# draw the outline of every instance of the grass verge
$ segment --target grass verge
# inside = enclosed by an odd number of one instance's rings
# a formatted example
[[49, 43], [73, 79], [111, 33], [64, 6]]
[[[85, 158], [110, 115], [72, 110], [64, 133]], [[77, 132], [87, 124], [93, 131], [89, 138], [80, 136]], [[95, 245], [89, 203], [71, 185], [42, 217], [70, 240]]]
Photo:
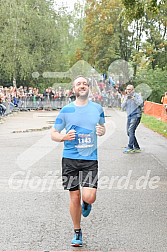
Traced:
[[156, 118], [145, 114], [142, 115], [142, 119], [141, 121], [145, 126], [154, 131], [162, 135], [167, 138], [167, 123], [165, 122], [163, 122]]

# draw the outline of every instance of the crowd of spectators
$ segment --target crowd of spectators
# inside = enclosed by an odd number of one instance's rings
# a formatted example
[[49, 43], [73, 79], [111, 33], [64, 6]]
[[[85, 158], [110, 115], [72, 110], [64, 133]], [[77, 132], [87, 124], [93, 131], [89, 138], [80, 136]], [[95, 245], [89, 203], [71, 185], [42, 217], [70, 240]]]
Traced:
[[[40, 92], [38, 88], [30, 86], [31, 87], [24, 86], [20, 86], [17, 88], [13, 86], [7, 87], [0, 86], [0, 116], [6, 115], [10, 113], [14, 110], [46, 110], [59, 109], [70, 102], [75, 100], [75, 96], [72, 90], [66, 89], [61, 87], [57, 88], [50, 87], [46, 88], [43, 92]], [[99, 103], [103, 106], [114, 107], [121, 108], [121, 104], [122, 92], [119, 83], [111, 82], [109, 80], [103, 79], [97, 82], [94, 78], [92, 82], [90, 79], [91, 91], [90, 96], [90, 100]]]
[[[110, 75], [108, 79], [104, 76], [102, 76], [101, 80], [97, 82], [95, 86], [98, 86], [98, 90], [95, 91], [97, 92], [93, 92], [92, 96], [92, 100], [96, 102], [101, 104], [104, 107], [110, 107], [121, 108], [121, 102], [124, 95], [124, 87], [123, 83], [119, 81], [115, 81], [113, 77], [111, 76]], [[93, 88], [92, 89], [93, 91]]]
[[66, 90], [60, 87], [58, 89], [54, 89], [51, 87], [47, 88], [41, 93], [37, 87], [33, 87], [21, 86], [17, 88], [12, 86], [8, 87], [6, 87], [0, 86], [0, 115], [2, 116], [11, 112], [15, 109], [20, 110], [32, 110], [39, 109], [37, 110], [48, 109], [55, 109], [60, 108], [63, 106], [72, 99], [72, 91], [70, 90]]

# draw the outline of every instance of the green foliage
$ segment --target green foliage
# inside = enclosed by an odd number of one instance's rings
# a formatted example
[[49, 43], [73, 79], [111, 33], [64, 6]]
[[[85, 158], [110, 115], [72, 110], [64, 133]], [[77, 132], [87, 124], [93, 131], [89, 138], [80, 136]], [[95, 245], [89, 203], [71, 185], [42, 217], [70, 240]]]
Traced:
[[167, 6], [164, 0], [160, 1], [153, 0], [139, 1], [137, 0], [132, 3], [134, 1], [128, 1], [122, 0], [125, 7], [125, 16], [128, 21], [131, 25], [131, 28], [135, 31], [133, 41], [134, 46], [133, 47], [133, 53], [132, 57], [133, 61], [136, 65], [136, 68], [142, 65], [144, 59], [146, 65], [150, 65], [153, 70], [158, 66], [159, 68], [164, 69], [167, 63], [166, 55], [167, 47], [167, 42], [165, 38], [167, 30]]
[[129, 38], [131, 35], [130, 31], [128, 31], [128, 23], [124, 19], [122, 13], [123, 9], [123, 5], [122, 5], [120, 0], [117, 1], [107, 0], [102, 1], [88, 0], [87, 3], [85, 23], [84, 31], [85, 45], [85, 51], [87, 51], [88, 62], [97, 69], [101, 72], [106, 72], [111, 63], [115, 60], [121, 58], [128, 61], [131, 54], [131, 42]]
[[163, 122], [159, 120], [154, 117], [147, 115], [143, 114], [142, 116], [142, 120], [141, 121], [145, 126], [158, 133], [164, 136], [165, 137], [167, 137], [167, 123]]
[[158, 13], [159, 9], [159, 5], [157, 0], [122, 0], [123, 5], [124, 4], [126, 11], [126, 16], [129, 21], [138, 20], [145, 16], [146, 11], [148, 11], [155, 15], [156, 14]]
[[83, 59], [85, 53], [83, 49], [84, 47], [84, 40], [83, 36], [84, 18], [85, 20], [84, 12], [84, 8], [82, 3], [79, 0], [75, 2], [74, 9], [70, 12], [66, 12], [62, 13], [65, 14], [60, 18], [63, 18], [63, 23], [60, 23], [59, 29], [60, 27], [61, 33], [60, 33], [63, 49], [63, 55], [62, 55], [65, 60], [65, 64], [63, 64], [63, 67], [65, 67], [65, 71], [69, 71], [67, 70], [74, 65], [77, 61]]
[[[0, 25], [1, 29], [0, 38], [1, 43], [0, 56], [1, 82], [14, 80], [15, 78], [18, 83], [26, 80], [31, 84], [33, 80], [32, 75], [33, 72], [38, 72], [41, 77], [43, 73], [47, 71], [63, 71], [62, 67], [65, 63], [65, 58], [62, 47], [62, 41], [64, 40], [62, 31], [63, 23], [68, 25], [63, 29], [69, 31], [69, 24], [64, 22], [64, 16], [61, 16], [53, 10], [52, 1], [50, 0], [44, 1], [46, 0], [15, 0], [11, 1], [7, 0], [8, 1], [1, 1], [1, 6]], [[47, 81], [43, 77], [43, 82]], [[36, 83], [35, 78], [33, 83]]]
[[160, 69], [156, 68], [158, 69], [152, 70], [153, 69], [147, 70], [142, 70], [138, 72], [134, 81], [136, 87], [137, 86], [141, 84], [145, 84], [148, 85], [151, 89], [152, 90], [151, 94], [148, 98], [148, 100], [159, 103], [161, 102], [161, 99], [165, 92], [167, 92], [167, 72], [165, 69], [164, 71]]
[[[43, 72], [66, 72], [76, 63], [80, 60], [85, 60], [99, 72], [107, 72], [108, 68], [112, 62], [118, 59], [123, 59], [133, 64], [136, 76], [135, 81], [136, 85], [141, 82], [149, 85], [152, 90], [152, 93], [149, 99], [159, 102], [162, 94], [167, 90], [166, 84], [167, 44], [166, 38], [167, 26], [167, 6], [165, 0], [104, 0], [100, 1], [94, 0], [87, 0], [85, 10], [79, 0], [76, 2], [74, 10], [69, 12], [65, 6], [60, 7], [57, 11], [53, 7], [53, 0], [0, 0], [0, 6], [1, 11], [0, 16], [0, 69], [1, 73], [0, 80], [1, 83], [11, 83], [15, 77], [18, 85], [23, 84], [35, 85], [50, 86], [55, 83], [66, 83], [65, 79], [43, 78]], [[32, 78], [33, 71], [39, 73], [39, 78]]]
[[157, 66], [163, 70], [166, 64], [166, 54], [167, 46], [165, 38], [167, 29], [166, 28], [167, 21], [166, 16], [167, 7], [163, 1], [158, 2], [151, 0], [144, 1], [140, 0], [121, 1], [103, 0], [104, 1], [87, 0], [86, 14], [84, 31], [85, 45], [85, 50], [87, 53], [88, 62], [101, 72], [107, 71], [109, 65], [116, 59], [121, 59], [133, 62], [135, 75], [137, 70], [141, 68], [151, 67], [154, 70]]

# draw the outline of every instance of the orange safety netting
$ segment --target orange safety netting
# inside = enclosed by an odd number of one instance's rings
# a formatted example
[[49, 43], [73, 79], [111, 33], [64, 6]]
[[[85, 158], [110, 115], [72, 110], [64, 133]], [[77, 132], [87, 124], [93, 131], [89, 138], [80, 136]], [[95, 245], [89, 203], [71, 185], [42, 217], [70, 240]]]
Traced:
[[167, 122], [167, 112], [165, 106], [162, 104], [152, 102], [148, 101], [145, 101], [144, 106], [144, 113], [148, 115], [153, 116], [165, 122]]

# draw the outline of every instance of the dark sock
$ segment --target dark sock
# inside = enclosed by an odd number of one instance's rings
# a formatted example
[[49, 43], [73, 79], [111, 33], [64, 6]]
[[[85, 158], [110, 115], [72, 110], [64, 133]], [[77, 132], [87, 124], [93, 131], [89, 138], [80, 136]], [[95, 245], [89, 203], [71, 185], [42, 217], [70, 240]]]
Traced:
[[86, 211], [89, 204], [84, 201], [83, 200], [84, 206], [84, 208]]
[[81, 229], [74, 229], [75, 234], [76, 233], [80, 233], [81, 231]]

